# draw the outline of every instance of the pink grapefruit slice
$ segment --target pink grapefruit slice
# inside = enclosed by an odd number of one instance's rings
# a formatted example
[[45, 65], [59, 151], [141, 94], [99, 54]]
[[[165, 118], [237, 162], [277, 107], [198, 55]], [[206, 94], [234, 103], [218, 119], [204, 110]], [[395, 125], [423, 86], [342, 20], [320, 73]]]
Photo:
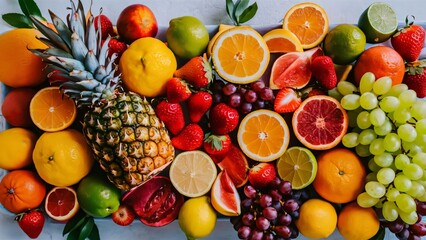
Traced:
[[212, 205], [215, 209], [217, 211], [221, 214], [225, 216], [238, 216], [241, 212], [241, 206], [240, 208], [241, 203], [239, 195], [237, 189], [233, 183], [231, 179], [225, 170], [219, 173], [211, 189], [211, 199]]
[[57, 221], [61, 222], [65, 222], [72, 218], [78, 211], [80, 209], [76, 193], [74, 189], [70, 187], [54, 187], [47, 195], [45, 201], [45, 211], [49, 217]]

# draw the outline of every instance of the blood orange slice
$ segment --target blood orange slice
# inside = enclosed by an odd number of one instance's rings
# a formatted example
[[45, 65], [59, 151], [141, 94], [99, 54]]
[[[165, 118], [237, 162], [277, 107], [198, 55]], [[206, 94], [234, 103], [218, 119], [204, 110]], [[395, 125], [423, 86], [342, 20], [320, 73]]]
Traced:
[[225, 216], [237, 216], [241, 213], [241, 209], [240, 204], [241, 203], [239, 195], [237, 189], [233, 183], [230, 177], [225, 170], [219, 173], [211, 189], [211, 196], [212, 206], [220, 213]]
[[54, 187], [47, 195], [45, 202], [45, 211], [49, 217], [55, 220], [60, 222], [64, 222], [70, 219], [77, 213], [79, 209], [79, 205], [76, 194], [75, 190], [70, 187]]
[[348, 126], [348, 117], [346, 112], [337, 100], [331, 97], [323, 95], [317, 95], [305, 99], [293, 115], [292, 122], [293, 130], [298, 140], [304, 145], [310, 149], [317, 150], [324, 150], [332, 148], [338, 144], [346, 133]]
[[238, 188], [244, 186], [248, 179], [248, 171], [249, 167], [247, 159], [245, 155], [237, 145], [231, 144], [230, 150], [228, 151], [226, 155], [217, 165], [222, 171], [226, 170], [230, 178], [234, 184]]

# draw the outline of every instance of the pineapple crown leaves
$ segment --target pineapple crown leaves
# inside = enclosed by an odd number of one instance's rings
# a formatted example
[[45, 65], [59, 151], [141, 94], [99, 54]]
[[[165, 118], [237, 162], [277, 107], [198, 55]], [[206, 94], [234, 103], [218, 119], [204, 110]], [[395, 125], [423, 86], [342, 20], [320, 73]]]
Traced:
[[19, 5], [22, 12], [23, 13], [7, 13], [2, 15], [2, 19], [7, 23], [13, 27], [18, 28], [35, 28], [35, 27], [30, 18], [30, 16], [36, 17], [40, 20], [44, 21], [47, 20], [43, 17], [41, 12], [39, 8], [36, 3], [32, 0], [18, 0]]
[[101, 41], [100, 30], [95, 31], [95, 24], [101, 24], [94, 22], [94, 18], [89, 9], [88, 18], [86, 18], [81, 0], [79, 0], [77, 5], [71, 0], [71, 12], [67, 17], [66, 23], [51, 11], [49, 12], [55, 31], [45, 25], [34, 16], [29, 16], [36, 28], [45, 36], [37, 38], [47, 45], [48, 49], [29, 49], [36, 55], [40, 56], [44, 61], [48, 63], [49, 70], [59, 70], [65, 78], [67, 80], [59, 86], [67, 96], [75, 100], [78, 106], [89, 106], [98, 101], [109, 97], [114, 94], [115, 90], [120, 83], [121, 75], [116, 73], [118, 66], [114, 63], [118, 55], [115, 53], [108, 57], [108, 44], [111, 38], [109, 36], [101, 46]]
[[232, 0], [226, 0], [226, 10], [229, 17], [233, 22], [234, 24], [238, 26], [248, 21], [254, 17], [258, 9], [257, 3], [255, 2], [249, 6], [249, 1], [251, 0], [238, 0], [235, 2]]

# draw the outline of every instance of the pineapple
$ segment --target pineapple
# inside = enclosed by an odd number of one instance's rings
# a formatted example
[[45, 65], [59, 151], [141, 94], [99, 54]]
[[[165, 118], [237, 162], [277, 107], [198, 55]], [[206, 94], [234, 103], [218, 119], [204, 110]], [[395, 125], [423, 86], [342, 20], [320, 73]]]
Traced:
[[171, 163], [174, 158], [175, 151], [164, 123], [157, 117], [153, 108], [146, 98], [131, 92], [125, 92], [121, 86], [121, 79], [115, 63], [116, 53], [108, 58], [108, 43], [111, 38], [107, 38], [102, 46], [100, 32], [95, 30], [94, 18], [90, 12], [86, 20], [83, 6], [80, 0], [77, 6], [71, 1], [71, 10], [66, 23], [53, 13], [49, 11], [54, 26], [56, 31], [51, 30], [35, 18], [31, 18], [35, 26], [45, 35], [39, 39], [50, 47], [46, 49], [30, 49], [33, 53], [41, 57], [48, 65], [50, 71], [59, 72], [66, 80], [59, 85], [64, 94], [75, 101], [80, 110], [85, 110], [84, 120], [82, 124], [82, 128], [87, 142], [93, 150], [94, 155], [100, 166], [107, 174], [109, 180], [119, 188], [126, 191], [145, 182], [153, 176], [159, 173]]

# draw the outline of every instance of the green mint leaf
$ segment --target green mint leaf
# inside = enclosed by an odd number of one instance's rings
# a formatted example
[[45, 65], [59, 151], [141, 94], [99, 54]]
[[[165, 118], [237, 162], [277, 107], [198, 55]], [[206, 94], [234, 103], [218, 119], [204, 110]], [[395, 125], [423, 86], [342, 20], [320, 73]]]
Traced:
[[13, 27], [18, 28], [34, 28], [34, 26], [31, 20], [26, 16], [22, 14], [18, 13], [7, 13], [3, 15], [2, 14], [2, 19], [7, 23]]
[[37, 17], [45, 21], [46, 20], [42, 15], [40, 10], [36, 3], [35, 4], [34, 0], [18, 0], [20, 7], [23, 13], [28, 17], [32, 15]]
[[238, 21], [241, 15], [245, 10], [247, 7], [249, 3], [249, 0], [242, 0], [238, 1], [235, 5], [235, 9], [234, 14], [235, 19], [237, 19], [237, 21]]
[[94, 224], [95, 225], [93, 217], [89, 217], [88, 220], [81, 229], [80, 232], [78, 239], [80, 240], [84, 240], [89, 236], [93, 229]]
[[236, 19], [234, 19], [234, 5], [233, 0], [226, 0], [226, 10], [229, 17], [234, 23], [235, 25], [236, 23]]
[[258, 9], [257, 3], [255, 1], [255, 3], [251, 5], [247, 8], [244, 11], [240, 16], [238, 20], [239, 23], [244, 23], [248, 21], [254, 17]]

